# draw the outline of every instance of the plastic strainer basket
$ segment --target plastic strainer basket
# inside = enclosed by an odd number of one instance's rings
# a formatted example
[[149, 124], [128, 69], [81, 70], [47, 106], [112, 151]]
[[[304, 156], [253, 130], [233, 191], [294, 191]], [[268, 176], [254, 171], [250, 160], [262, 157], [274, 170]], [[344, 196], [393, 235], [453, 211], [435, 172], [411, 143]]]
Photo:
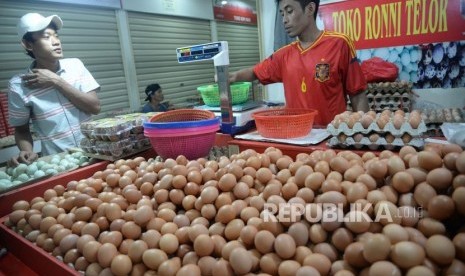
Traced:
[[[230, 85], [232, 101], [232, 105], [244, 103], [248, 101], [249, 97], [249, 91], [251, 86], [251, 82], [237, 82]], [[197, 89], [200, 93], [203, 100], [206, 105], [214, 107], [216, 106], [220, 106], [220, 98], [218, 86], [217, 84], [212, 84], [210, 85], [206, 85], [198, 87]]]
[[313, 126], [314, 119], [318, 112], [317, 110], [309, 109], [276, 108], [253, 113], [257, 129], [260, 135], [267, 138], [282, 138], [280, 139], [295, 138], [305, 136], [309, 134]]
[[179, 109], [165, 112], [154, 115], [150, 120], [149, 127], [144, 130], [144, 135], [148, 137], [154, 150], [163, 158], [177, 158], [180, 154], [191, 160], [207, 156], [215, 141], [216, 132], [219, 128], [219, 121], [213, 112], [205, 110], [189, 109]]

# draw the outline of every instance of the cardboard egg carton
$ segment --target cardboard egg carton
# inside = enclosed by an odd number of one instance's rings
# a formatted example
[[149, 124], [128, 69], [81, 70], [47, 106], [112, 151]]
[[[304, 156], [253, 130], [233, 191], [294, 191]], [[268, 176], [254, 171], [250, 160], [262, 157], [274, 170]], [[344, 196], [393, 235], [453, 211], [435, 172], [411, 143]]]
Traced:
[[356, 142], [353, 137], [348, 137], [343, 141], [337, 137], [333, 137], [328, 140], [328, 146], [332, 147], [349, 148], [361, 149], [365, 147], [369, 148], [371, 150], [385, 149], [390, 150], [396, 149], [408, 145], [414, 147], [421, 150], [424, 146], [424, 139], [416, 137], [412, 138], [409, 142], [405, 143], [400, 137], [395, 138], [392, 142], [388, 143], [384, 137], [379, 137], [374, 143], [367, 137], [363, 137], [360, 141]]
[[352, 136], [358, 133], [366, 134], [374, 132], [382, 134], [389, 133], [396, 137], [399, 137], [406, 133], [414, 137], [420, 136], [427, 131], [426, 124], [422, 120], [417, 128], [413, 129], [408, 121], [404, 121], [399, 129], [395, 128], [392, 119], [381, 129], [375, 121], [366, 128], [364, 128], [360, 122], [356, 122], [351, 129], [345, 122], [340, 123], [338, 128], [336, 128], [330, 123], [327, 127], [327, 131], [333, 136], [337, 136], [342, 133], [348, 136]]
[[400, 81], [401, 82], [385, 82], [373, 83], [369, 83], [367, 87], [367, 93], [378, 94], [392, 94], [397, 92], [399, 93], [410, 92], [413, 86], [413, 84], [412, 83]]
[[459, 122], [463, 122], [465, 121], [463, 111], [459, 108], [444, 108], [442, 109], [425, 109], [422, 113], [422, 118], [425, 122], [427, 124], [441, 124], [445, 122], [452, 122], [450, 123]]

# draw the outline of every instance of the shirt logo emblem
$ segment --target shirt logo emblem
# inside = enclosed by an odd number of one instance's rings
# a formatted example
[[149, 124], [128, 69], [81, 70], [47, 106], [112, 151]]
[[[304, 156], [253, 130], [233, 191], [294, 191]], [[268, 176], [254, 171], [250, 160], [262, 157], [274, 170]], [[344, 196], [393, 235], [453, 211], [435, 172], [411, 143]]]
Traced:
[[315, 69], [315, 79], [319, 81], [320, 82], [324, 82], [328, 80], [329, 80], [330, 76], [329, 71], [330, 73], [330, 67], [329, 63], [317, 63]]

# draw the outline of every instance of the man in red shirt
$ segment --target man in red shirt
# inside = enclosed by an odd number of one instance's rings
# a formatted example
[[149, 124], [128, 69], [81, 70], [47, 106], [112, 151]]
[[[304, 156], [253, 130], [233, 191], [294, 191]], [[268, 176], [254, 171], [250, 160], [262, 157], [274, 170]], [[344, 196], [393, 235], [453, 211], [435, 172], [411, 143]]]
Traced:
[[316, 17], [319, 5], [319, 0], [278, 0], [279, 10], [283, 17], [283, 21], [286, 32], [292, 37], [297, 37], [298, 40], [278, 50], [268, 58], [253, 67], [231, 73], [230, 82], [241, 81], [252, 81], [257, 79], [263, 84], [269, 84], [279, 82], [283, 83], [285, 92], [286, 106], [292, 108], [302, 108], [315, 109], [319, 111], [319, 115], [315, 120], [314, 125], [327, 125], [338, 114], [346, 111], [346, 96], [349, 96], [354, 111], [369, 111], [368, 102], [365, 92], [366, 82], [357, 59], [353, 43], [346, 35], [339, 33], [319, 30], [316, 25]]

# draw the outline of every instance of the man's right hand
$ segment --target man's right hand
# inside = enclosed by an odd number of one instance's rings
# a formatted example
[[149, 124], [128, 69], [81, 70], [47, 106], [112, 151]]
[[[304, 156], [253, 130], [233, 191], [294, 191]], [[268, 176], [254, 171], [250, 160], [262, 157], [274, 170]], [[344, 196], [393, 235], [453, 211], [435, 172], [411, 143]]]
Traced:
[[8, 166], [15, 167], [21, 163], [30, 164], [36, 160], [38, 159], [38, 155], [34, 152], [26, 151], [20, 151], [19, 155], [16, 157], [12, 157], [8, 162]]

